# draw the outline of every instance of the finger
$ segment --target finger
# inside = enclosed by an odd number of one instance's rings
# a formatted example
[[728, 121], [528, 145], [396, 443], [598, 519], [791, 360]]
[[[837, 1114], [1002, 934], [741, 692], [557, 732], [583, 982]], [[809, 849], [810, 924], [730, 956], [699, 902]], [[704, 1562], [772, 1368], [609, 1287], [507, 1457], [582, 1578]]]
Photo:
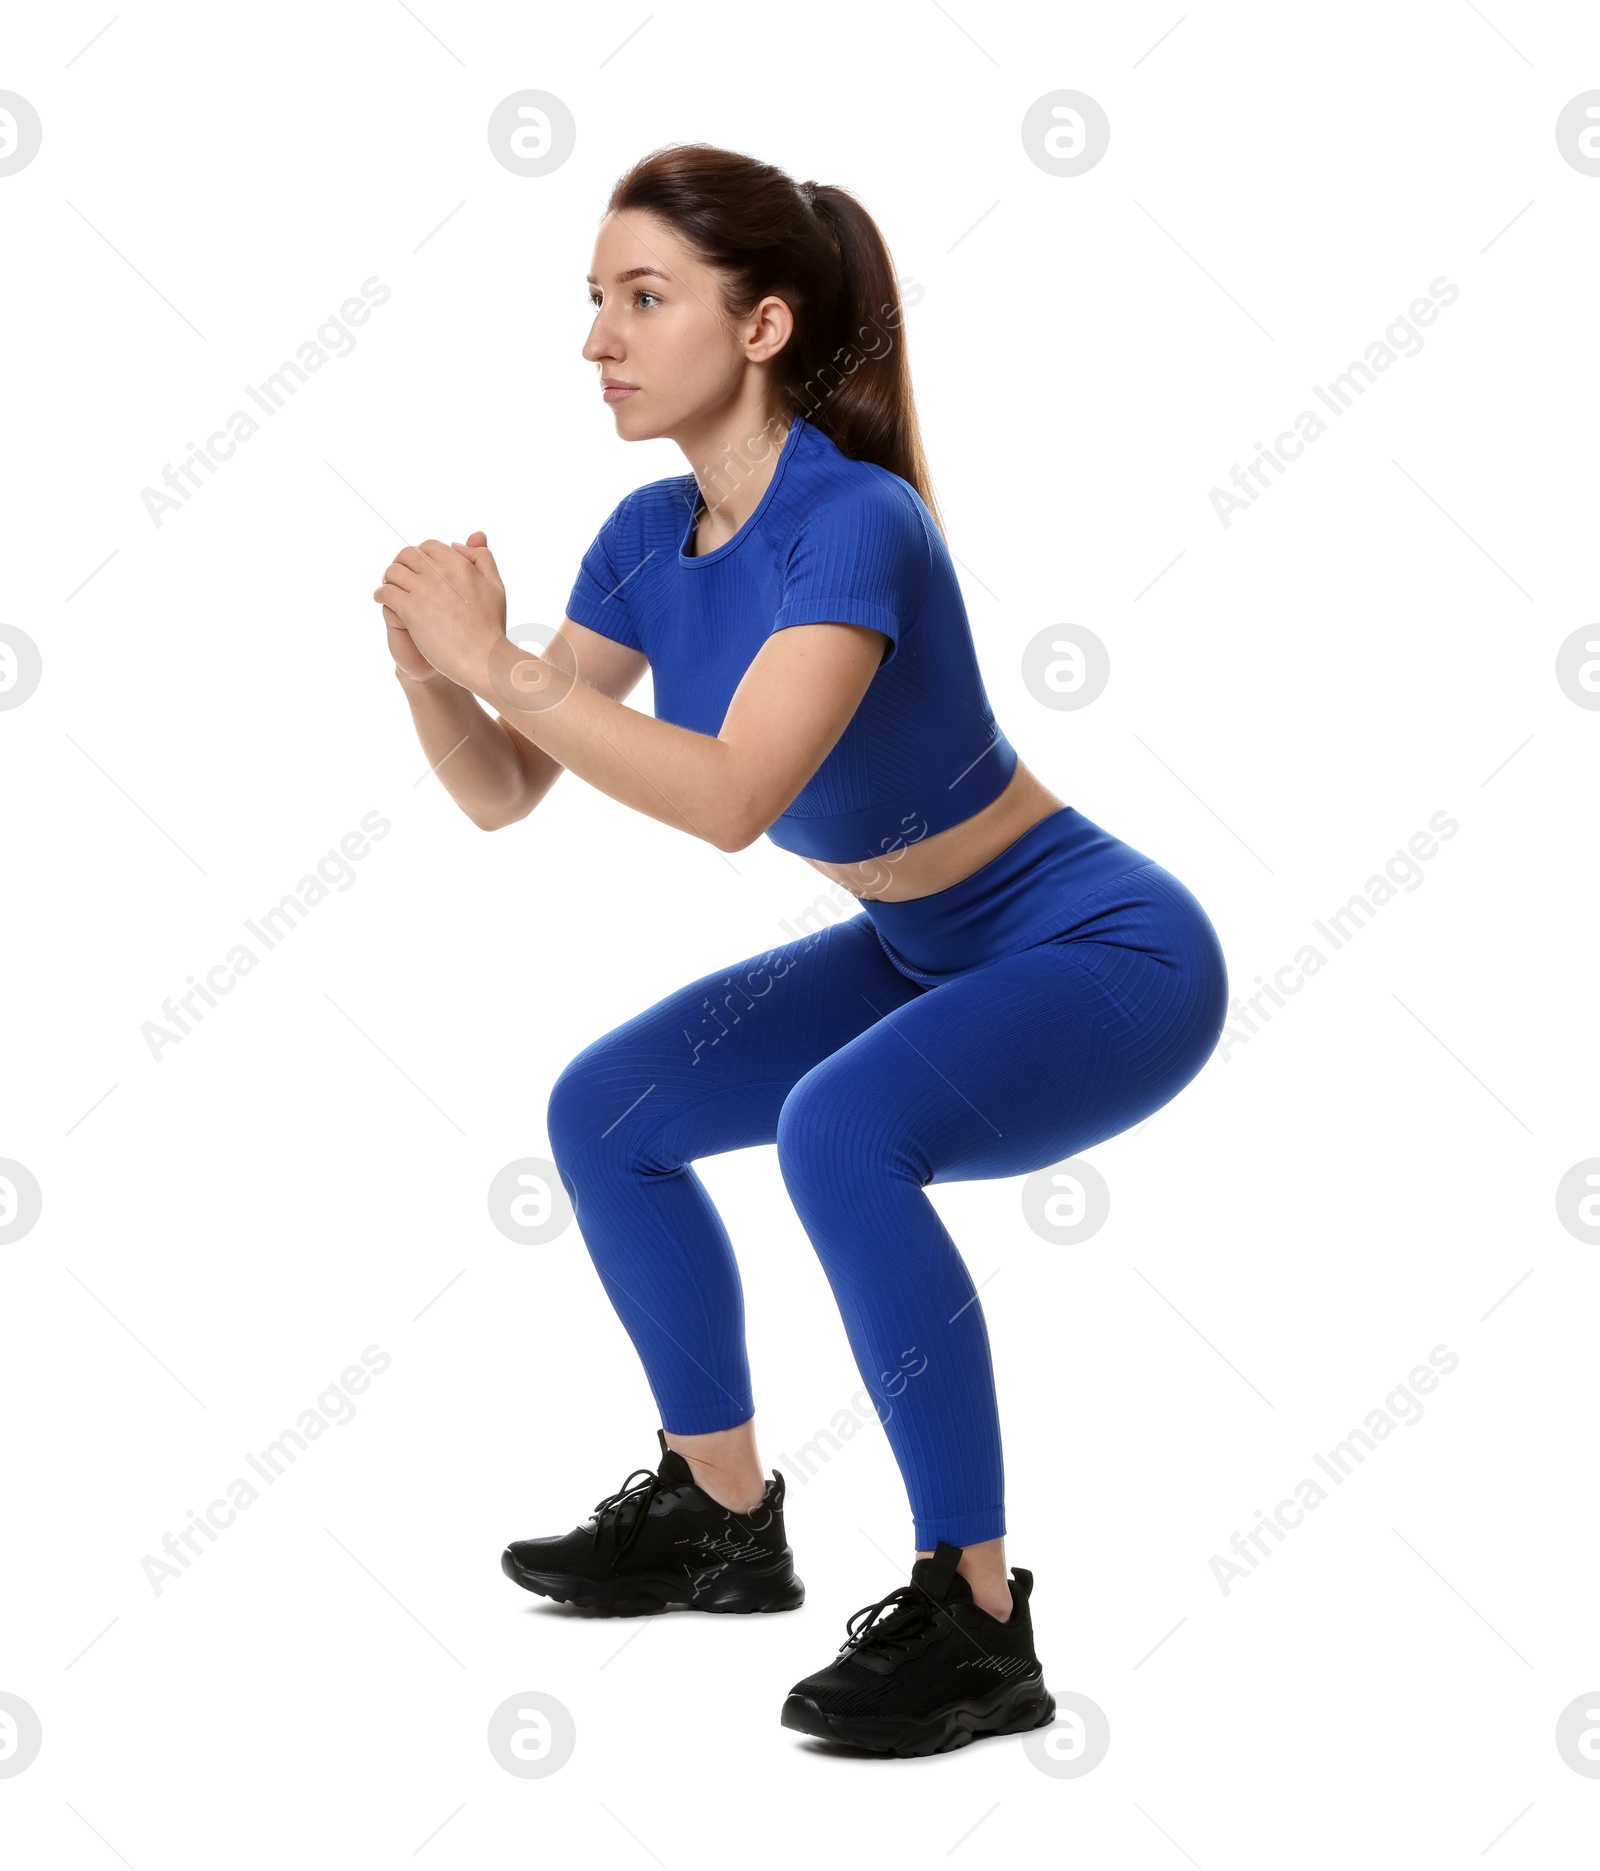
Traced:
[[404, 564], [397, 558], [387, 569], [384, 575], [385, 580], [401, 589], [412, 589], [420, 583], [420, 573]]
[[429, 563], [427, 555], [414, 546], [405, 546], [395, 555], [397, 564], [407, 567], [416, 572], [425, 572], [428, 568]]
[[427, 576], [442, 583], [458, 596], [464, 595], [469, 583], [478, 573], [467, 555], [461, 551], [435, 540], [424, 542], [423, 550]]
[[473, 566], [479, 573], [499, 580], [498, 566], [486, 545], [469, 545], [457, 549]]

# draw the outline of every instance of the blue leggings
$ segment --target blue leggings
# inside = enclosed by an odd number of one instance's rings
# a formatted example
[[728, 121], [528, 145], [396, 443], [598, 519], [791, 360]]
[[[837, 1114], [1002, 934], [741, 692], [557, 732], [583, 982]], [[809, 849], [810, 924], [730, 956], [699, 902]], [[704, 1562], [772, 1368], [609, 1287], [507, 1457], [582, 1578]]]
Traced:
[[821, 1262], [909, 1494], [918, 1549], [977, 1543], [1005, 1533], [1002, 1444], [986, 1323], [963, 1257], [923, 1189], [930, 1182], [1013, 1177], [1058, 1163], [1140, 1122], [1189, 1083], [1212, 1053], [1224, 1021], [1229, 984], [1218, 938], [1202, 907], [1175, 877], [1068, 806], [1053, 812], [969, 878], [929, 896], [881, 904], [689, 983], [586, 1046], [562, 1071], [549, 1096], [548, 1127], [553, 1154], [595, 1268], [643, 1363], [665, 1430], [681, 1435], [729, 1429], [754, 1414], [739, 1273], [727, 1230], [691, 1163], [724, 1152], [774, 1142], [788, 1193]]

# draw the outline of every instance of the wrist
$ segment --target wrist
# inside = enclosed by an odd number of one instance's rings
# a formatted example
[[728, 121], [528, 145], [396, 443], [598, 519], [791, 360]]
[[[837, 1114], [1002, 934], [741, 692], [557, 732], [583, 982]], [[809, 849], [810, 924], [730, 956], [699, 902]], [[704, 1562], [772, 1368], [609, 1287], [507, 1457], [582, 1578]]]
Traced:
[[539, 713], [559, 705], [578, 682], [575, 674], [502, 636], [490, 646], [479, 693], [498, 707], [526, 713]]

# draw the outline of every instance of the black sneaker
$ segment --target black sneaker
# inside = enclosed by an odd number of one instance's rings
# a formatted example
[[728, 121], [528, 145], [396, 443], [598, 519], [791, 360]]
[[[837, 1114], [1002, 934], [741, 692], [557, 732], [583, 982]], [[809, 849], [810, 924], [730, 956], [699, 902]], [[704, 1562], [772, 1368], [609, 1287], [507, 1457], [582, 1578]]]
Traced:
[[668, 1447], [658, 1428], [662, 1457], [658, 1470], [636, 1469], [618, 1491], [599, 1502], [589, 1520], [565, 1535], [514, 1541], [502, 1553], [502, 1570], [516, 1583], [531, 1592], [616, 1615], [655, 1613], [676, 1602], [712, 1612], [780, 1611], [801, 1606], [805, 1587], [795, 1575], [783, 1523], [784, 1477], [775, 1469], [761, 1504], [746, 1514], [732, 1513], [695, 1485], [687, 1459]]
[[974, 1604], [969, 1584], [956, 1570], [963, 1549], [941, 1540], [932, 1556], [915, 1561], [910, 1582], [850, 1616], [847, 1639], [833, 1662], [795, 1685], [782, 1708], [782, 1724], [803, 1733], [899, 1756], [925, 1755], [964, 1746], [979, 1736], [1015, 1733], [1049, 1725], [1057, 1712], [1035, 1653], [1030, 1608], [1033, 1574], [1022, 1568], [1011, 1569], [1012, 1617], [1002, 1624]]

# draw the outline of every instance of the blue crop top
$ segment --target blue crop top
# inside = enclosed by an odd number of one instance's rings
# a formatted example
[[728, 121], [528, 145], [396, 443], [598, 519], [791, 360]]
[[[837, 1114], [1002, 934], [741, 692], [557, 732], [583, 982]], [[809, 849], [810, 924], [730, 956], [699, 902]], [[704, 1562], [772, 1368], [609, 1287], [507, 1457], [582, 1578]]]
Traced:
[[655, 717], [716, 737], [736, 687], [768, 635], [785, 627], [821, 622], [866, 625], [890, 638], [884, 658], [840, 739], [766, 836], [791, 853], [832, 862], [858, 862], [947, 829], [997, 799], [1015, 772], [1018, 755], [996, 723], [979, 671], [971, 629], [946, 542], [914, 488], [883, 467], [846, 457], [824, 431], [799, 415], [791, 423], [759, 505], [729, 541], [702, 556], [686, 553], [700, 490], [692, 472], [647, 483], [626, 496], [607, 519], [585, 555], [566, 608], [569, 618], [644, 653], [652, 669]]

